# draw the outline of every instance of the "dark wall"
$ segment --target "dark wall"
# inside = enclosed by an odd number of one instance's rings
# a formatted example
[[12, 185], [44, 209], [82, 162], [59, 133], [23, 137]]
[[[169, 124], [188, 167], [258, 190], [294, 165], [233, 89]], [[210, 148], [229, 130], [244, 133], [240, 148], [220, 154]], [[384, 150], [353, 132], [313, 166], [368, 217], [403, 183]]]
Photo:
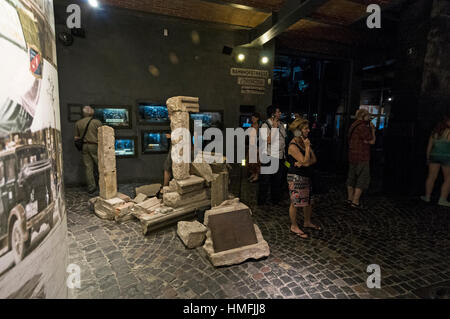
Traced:
[[[239, 122], [239, 105], [256, 105], [259, 112], [265, 114], [264, 109], [272, 102], [272, 88], [266, 83], [266, 95], [241, 95], [236, 77], [230, 75], [230, 67], [266, 69], [272, 77], [274, 47], [272, 43], [262, 50], [247, 50], [248, 55], [245, 63], [238, 64], [233, 57], [222, 53], [223, 45], [232, 46], [242, 40], [238, 31], [228, 30], [224, 27], [110, 7], [95, 10], [89, 7], [84, 7], [78, 2], [82, 8], [82, 26], [86, 31], [86, 39], [76, 38], [72, 46], [64, 46], [58, 43], [57, 49], [58, 57], [62, 132], [64, 147], [64, 171], [66, 184], [80, 184], [84, 182], [84, 174], [80, 156], [73, 145], [73, 124], [68, 121], [67, 103], [110, 105], [129, 105], [133, 107], [132, 118], [134, 127], [130, 130], [116, 130], [116, 135], [138, 137], [138, 157], [130, 159], [117, 159], [118, 182], [141, 181], [161, 181], [164, 161], [167, 154], [149, 155], [140, 155], [141, 141], [140, 130], [155, 127], [137, 125], [136, 100], [141, 99], [165, 103], [168, 98], [175, 96], [196, 96], [200, 98], [200, 110], [224, 110], [224, 127], [236, 127]], [[57, 32], [65, 29], [66, 5], [78, 1], [61, 1], [54, 5], [57, 24]], [[271, 59], [266, 66], [259, 65], [260, 53], [267, 53]], [[148, 71], [151, 64], [159, 70], [159, 76], [154, 76]], [[194, 43], [191, 35], [193, 31], [197, 32], [200, 40], [199, 44]], [[178, 59], [178, 63], [171, 62], [169, 55], [174, 53]], [[163, 36], [163, 29], [168, 29], [168, 37]]]

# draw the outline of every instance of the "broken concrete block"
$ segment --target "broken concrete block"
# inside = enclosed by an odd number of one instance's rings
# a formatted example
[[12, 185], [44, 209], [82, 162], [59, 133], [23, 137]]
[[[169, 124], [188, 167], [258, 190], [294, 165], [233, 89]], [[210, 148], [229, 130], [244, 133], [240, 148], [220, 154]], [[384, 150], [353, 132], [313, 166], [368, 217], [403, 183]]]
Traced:
[[147, 199], [147, 195], [140, 193], [138, 193], [136, 197], [133, 200], [134, 202], [138, 204], [141, 203]]
[[218, 174], [214, 174], [214, 179], [211, 184], [211, 206], [214, 207], [220, 205], [223, 201], [228, 200], [228, 187], [229, 177], [228, 172], [222, 172]]
[[161, 184], [160, 184], [156, 183], [158, 184], [153, 184], [141, 186], [136, 188], [135, 189], [136, 194], [142, 193], [143, 194], [149, 197], [153, 197], [157, 194], [161, 187]]
[[184, 221], [180, 221], [177, 225], [177, 234], [180, 238], [186, 247], [190, 249], [198, 247], [203, 244], [206, 237], [207, 228], [202, 224], [197, 221], [191, 222]]
[[119, 205], [115, 207], [115, 218], [114, 218], [116, 222], [122, 222], [131, 219], [132, 208], [133, 208], [135, 204], [132, 202], [126, 202], [126, 203]]
[[198, 191], [185, 194], [180, 194], [176, 192], [166, 193], [163, 196], [163, 201], [164, 205], [171, 207], [180, 207], [194, 203], [198, 201], [202, 201], [207, 199], [207, 194], [205, 189], [200, 190], [202, 191]]
[[92, 209], [93, 211], [96, 202], [98, 202], [96, 201], [100, 199], [100, 197], [98, 197], [100, 196], [94, 197], [88, 200], [90, 209]]
[[203, 178], [193, 175], [190, 176], [190, 177], [184, 180], [176, 180], [174, 179], [169, 183], [170, 187], [180, 194], [184, 194], [196, 191], [198, 191], [204, 188], [204, 184], [205, 180]]
[[119, 198], [113, 198], [108, 200], [102, 199], [104, 198], [99, 198], [99, 199], [95, 201], [94, 208], [94, 213], [99, 217], [103, 219], [107, 219], [112, 220], [115, 218], [115, 212], [116, 214], [115, 208], [126, 203], [126, 202]]
[[214, 251], [212, 239], [210, 230], [208, 230], [203, 248], [212, 264], [216, 267], [223, 266], [227, 266], [241, 263], [249, 259], [258, 259], [266, 257], [270, 255], [270, 249], [268, 243], [265, 241], [259, 228], [255, 223], [254, 227], [257, 239], [257, 244], [249, 245], [220, 252], [216, 253]]
[[131, 200], [131, 198], [127, 195], [123, 194], [119, 192], [117, 192], [116, 197], [117, 197], [125, 201], [126, 202], [130, 202]]
[[[257, 259], [268, 256], [271, 253], [269, 247], [257, 225], [253, 223], [254, 232], [252, 236], [247, 236], [248, 231], [244, 234], [241, 226], [234, 220], [246, 212], [246, 219], [250, 219], [250, 227], [252, 227], [251, 215], [251, 211], [249, 207], [242, 203], [237, 198], [232, 200], [228, 200], [224, 202], [219, 206], [205, 212], [204, 224], [208, 227], [208, 231], [206, 235], [206, 240], [203, 248], [211, 262], [215, 267], [220, 266], [238, 264], [248, 259]], [[222, 249], [228, 245], [222, 242], [220, 245], [215, 245], [214, 238], [221, 240], [230, 240], [229, 248]], [[221, 234], [215, 233], [211, 233], [224, 225], [227, 228], [226, 232]], [[224, 221], [224, 219], [229, 217], [230, 221]], [[216, 252], [215, 246], [219, 247]], [[250, 238], [256, 236], [256, 239]], [[217, 218], [223, 219], [219, 221]], [[238, 243], [242, 244], [236, 245]]]
[[211, 167], [208, 163], [202, 162], [196, 163], [195, 160], [193, 164], [192, 162], [191, 165], [190, 171], [191, 175], [195, 175], [203, 178], [206, 182], [210, 183], [214, 179], [213, 174]]
[[178, 97], [174, 97], [167, 99], [166, 103], [169, 113], [176, 112], [199, 112], [199, 99], [198, 97], [176, 96]]

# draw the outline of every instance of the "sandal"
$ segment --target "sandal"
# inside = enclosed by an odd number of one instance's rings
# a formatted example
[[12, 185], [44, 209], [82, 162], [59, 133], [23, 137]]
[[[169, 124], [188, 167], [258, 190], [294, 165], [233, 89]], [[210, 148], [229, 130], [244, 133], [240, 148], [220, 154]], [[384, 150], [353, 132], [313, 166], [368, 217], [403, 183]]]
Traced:
[[315, 225], [311, 226], [302, 226], [305, 228], [309, 228], [315, 230], [321, 231], [323, 229], [319, 226]]
[[307, 239], [309, 238], [307, 234], [301, 231], [302, 232], [298, 233], [293, 231], [289, 228], [289, 231], [299, 237], [303, 239]]
[[354, 204], [352, 201], [351, 206], [353, 208], [354, 208], [362, 210], [363, 208], [362, 204], [361, 203], [357, 204]]

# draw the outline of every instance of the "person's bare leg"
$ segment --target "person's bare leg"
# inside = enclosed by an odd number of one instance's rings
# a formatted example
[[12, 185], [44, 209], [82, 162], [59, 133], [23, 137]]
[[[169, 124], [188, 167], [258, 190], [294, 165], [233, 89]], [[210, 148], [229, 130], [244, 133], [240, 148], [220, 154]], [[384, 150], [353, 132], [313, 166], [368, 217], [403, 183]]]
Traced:
[[442, 166], [442, 169], [444, 177], [444, 181], [441, 188], [441, 196], [440, 198], [446, 201], [447, 201], [448, 196], [450, 191], [450, 166]]
[[296, 216], [297, 218], [297, 208], [291, 203], [289, 210], [289, 214], [291, 223], [290, 230], [298, 235], [303, 238], [307, 238], [307, 236], [303, 231], [302, 232], [298, 226]]
[[311, 222], [312, 210], [312, 205], [308, 206], [303, 208], [304, 216], [304, 227], [307, 228], [313, 228], [318, 230], [322, 229]]
[[362, 195], [363, 190], [359, 188], [355, 188], [354, 191], [353, 199], [352, 203], [356, 205], [359, 205], [361, 195]]
[[354, 188], [350, 186], [347, 186], [348, 194], [348, 199], [349, 201], [353, 201], [354, 193]]
[[426, 181], [425, 188], [426, 192], [425, 193], [426, 198], [429, 199], [432, 193], [434, 186], [435, 181], [439, 173], [440, 165], [441, 164], [431, 163], [429, 166], [428, 176]]

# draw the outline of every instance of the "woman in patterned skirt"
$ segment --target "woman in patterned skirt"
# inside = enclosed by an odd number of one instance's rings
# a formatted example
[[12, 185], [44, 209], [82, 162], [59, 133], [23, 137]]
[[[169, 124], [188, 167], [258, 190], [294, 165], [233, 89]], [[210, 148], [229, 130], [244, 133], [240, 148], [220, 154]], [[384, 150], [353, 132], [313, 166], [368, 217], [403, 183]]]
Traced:
[[312, 206], [311, 207], [312, 186], [311, 182], [312, 170], [311, 166], [315, 164], [317, 160], [310, 143], [308, 136], [310, 130], [308, 121], [302, 118], [298, 118], [292, 122], [289, 128], [295, 135], [289, 145], [288, 152], [288, 160], [290, 165], [287, 178], [291, 202], [289, 213], [291, 222], [290, 231], [305, 239], [309, 237], [298, 227], [297, 220], [297, 208], [302, 207], [304, 215], [304, 228], [311, 228], [317, 230], [322, 230], [311, 222]]

